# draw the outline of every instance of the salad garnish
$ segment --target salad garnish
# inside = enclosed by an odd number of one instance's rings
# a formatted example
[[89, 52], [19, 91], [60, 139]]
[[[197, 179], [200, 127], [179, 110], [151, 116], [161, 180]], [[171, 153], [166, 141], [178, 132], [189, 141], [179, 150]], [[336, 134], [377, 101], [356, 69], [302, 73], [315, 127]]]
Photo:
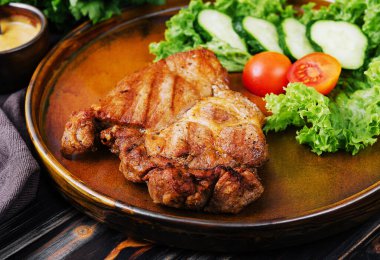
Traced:
[[[150, 44], [150, 51], [156, 55], [156, 61], [174, 53], [203, 47], [213, 51], [226, 69], [231, 72], [241, 72], [253, 54], [265, 51], [274, 51], [287, 55], [294, 63], [289, 70], [287, 78], [290, 82], [284, 90], [266, 92], [261, 89], [256, 89], [252, 92], [261, 95], [272, 92], [266, 96], [267, 108], [272, 114], [267, 117], [266, 131], [281, 131], [292, 125], [299, 129], [296, 134], [296, 139], [299, 143], [309, 145], [312, 151], [319, 155], [325, 152], [334, 152], [342, 150], [355, 154], [366, 147], [375, 143], [380, 131], [380, 2], [372, 0], [337, 0], [328, 6], [315, 8], [315, 2], [296, 8], [282, 0], [217, 0], [213, 3], [196, 0], [192, 0], [189, 5], [168, 21], [164, 41]], [[215, 24], [223, 20], [229, 29], [223, 33], [217, 33]], [[329, 62], [334, 69], [322, 70], [321, 61], [328, 61], [332, 57]], [[319, 65], [307, 71], [310, 75], [303, 73], [300, 69], [315, 63]], [[317, 80], [324, 75], [329, 76], [323, 84]], [[272, 81], [268, 79], [262, 79], [261, 85]], [[309, 59], [309, 64], [301, 64], [304, 59]], [[319, 85], [314, 87], [313, 80]]]

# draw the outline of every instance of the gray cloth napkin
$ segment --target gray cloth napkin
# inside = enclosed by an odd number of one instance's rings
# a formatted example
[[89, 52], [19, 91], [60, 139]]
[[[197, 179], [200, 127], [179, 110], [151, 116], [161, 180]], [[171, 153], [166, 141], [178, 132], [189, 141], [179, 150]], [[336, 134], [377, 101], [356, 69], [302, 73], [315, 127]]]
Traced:
[[29, 149], [31, 148], [31, 143], [27, 133], [24, 115], [24, 104], [25, 90], [22, 90], [8, 96], [0, 96], [0, 222], [10, 218], [31, 202], [34, 198], [37, 192], [39, 177], [39, 166]]

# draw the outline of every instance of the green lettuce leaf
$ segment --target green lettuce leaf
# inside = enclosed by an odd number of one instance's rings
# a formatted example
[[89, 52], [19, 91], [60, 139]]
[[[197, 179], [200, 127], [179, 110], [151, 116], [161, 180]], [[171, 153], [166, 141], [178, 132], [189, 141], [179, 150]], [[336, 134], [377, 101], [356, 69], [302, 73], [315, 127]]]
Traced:
[[365, 12], [364, 18], [364, 23], [362, 28], [364, 33], [366, 34], [369, 40], [369, 46], [370, 50], [378, 48], [380, 44], [380, 1], [376, 0], [367, 0], [368, 7], [367, 8]]
[[367, 146], [372, 145], [377, 141], [377, 137], [380, 133], [380, 85], [376, 85], [371, 88], [356, 91], [351, 95], [346, 95], [343, 91], [336, 99], [336, 105], [337, 111], [332, 115], [334, 116], [333, 120], [339, 122], [339, 126], [342, 130], [340, 138], [342, 142], [340, 148], [344, 149], [355, 154]]
[[366, 0], [337, 0], [328, 6], [324, 6], [319, 9], [315, 9], [315, 3], [310, 3], [303, 6], [300, 8], [303, 10], [303, 14], [300, 19], [302, 23], [306, 24], [313, 21], [320, 20], [339, 20], [348, 22], [356, 24], [360, 26], [363, 24], [363, 20], [364, 14], [367, 8]]
[[339, 146], [339, 142], [336, 131], [334, 127], [334, 123], [331, 119], [330, 100], [326, 97], [318, 92], [313, 88], [308, 87], [301, 83], [290, 83], [286, 89], [286, 94], [277, 95], [271, 94], [265, 97], [267, 104], [267, 109], [274, 114], [268, 117], [264, 130], [267, 131], [271, 130], [278, 131], [283, 130], [292, 125], [302, 129], [297, 132], [296, 140], [302, 144], [307, 144], [311, 147], [313, 152], [320, 154], [323, 152], [334, 152], [338, 150]]
[[319, 155], [325, 152], [335, 152], [341, 149], [356, 155], [362, 149], [375, 143], [380, 132], [380, 84], [374, 86], [366, 89], [357, 90], [351, 94], [341, 92], [336, 96], [335, 100], [331, 100], [319, 93], [313, 88], [308, 87], [300, 83], [291, 83], [286, 89], [286, 94], [277, 95], [271, 94], [265, 97], [267, 104], [267, 109], [273, 113], [267, 120], [264, 131], [281, 131], [292, 125], [301, 129], [296, 132], [296, 140], [301, 144], [306, 144], [310, 146], [312, 151]]
[[367, 70], [364, 73], [369, 84], [370, 85], [380, 85], [380, 55], [379, 57], [373, 58], [370, 63]]
[[295, 13], [293, 6], [286, 4], [287, 0], [217, 0], [215, 3], [215, 9], [216, 9], [229, 15], [232, 17], [251, 16], [267, 20], [273, 23], [279, 23], [281, 19], [293, 17]]

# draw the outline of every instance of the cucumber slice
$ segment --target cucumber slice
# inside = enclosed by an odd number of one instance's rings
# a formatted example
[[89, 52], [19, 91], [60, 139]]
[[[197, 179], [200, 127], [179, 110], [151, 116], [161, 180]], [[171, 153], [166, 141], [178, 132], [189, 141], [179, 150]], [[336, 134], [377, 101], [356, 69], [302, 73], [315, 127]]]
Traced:
[[321, 48], [323, 52], [333, 56], [341, 63], [342, 68], [353, 70], [359, 68], [364, 64], [365, 60], [368, 43], [368, 39], [357, 25], [351, 23], [340, 21], [321, 20], [314, 23], [309, 27], [309, 36], [313, 43], [314, 43]]
[[306, 35], [306, 26], [294, 18], [287, 18], [281, 23], [280, 28], [280, 38], [281, 44], [286, 54], [296, 60], [300, 59], [308, 54], [315, 52], [311, 44]]
[[205, 9], [200, 12], [197, 20], [198, 24], [202, 29], [213, 37], [215, 37], [222, 41], [226, 42], [232, 47], [239, 49], [246, 52], [247, 50], [245, 43], [233, 29], [232, 20], [229, 16], [223, 13], [210, 9]]
[[248, 45], [252, 48], [252, 52], [267, 51], [273, 51], [283, 53], [283, 51], [279, 45], [278, 34], [275, 25], [265, 20], [252, 17], [248, 16], [242, 20], [242, 26], [245, 31], [249, 36], [250, 39], [247, 40]]

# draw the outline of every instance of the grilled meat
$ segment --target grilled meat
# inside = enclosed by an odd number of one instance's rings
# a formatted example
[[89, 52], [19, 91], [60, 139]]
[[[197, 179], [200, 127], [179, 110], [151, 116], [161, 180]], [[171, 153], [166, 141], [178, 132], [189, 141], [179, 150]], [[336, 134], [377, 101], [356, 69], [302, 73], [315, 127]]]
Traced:
[[227, 73], [222, 67], [214, 54], [206, 50], [197, 50], [175, 54], [125, 78], [98, 104], [86, 110], [74, 113], [66, 125], [62, 140], [62, 152], [67, 155], [87, 152], [95, 149], [97, 139], [110, 148], [111, 152], [118, 154], [121, 161], [120, 170], [130, 182], [147, 182], [149, 192], [154, 202], [177, 208], [184, 208], [214, 212], [237, 213], [263, 193], [263, 187], [258, 179], [256, 168], [262, 165], [267, 159], [268, 155], [265, 137], [261, 129], [264, 122], [264, 116], [256, 106], [239, 93], [229, 90]]

